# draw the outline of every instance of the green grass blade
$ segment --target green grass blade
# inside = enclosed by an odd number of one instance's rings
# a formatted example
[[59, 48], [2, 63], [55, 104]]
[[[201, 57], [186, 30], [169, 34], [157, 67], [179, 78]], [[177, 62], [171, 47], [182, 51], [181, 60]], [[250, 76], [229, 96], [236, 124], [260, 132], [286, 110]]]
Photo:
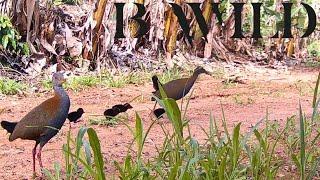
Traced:
[[231, 144], [231, 140], [229, 132], [227, 128], [226, 120], [224, 110], [222, 106], [222, 105], [221, 103], [222, 115], [222, 121], [224, 130], [228, 140], [229, 141], [227, 142]]
[[235, 168], [237, 166], [240, 154], [241, 149], [240, 144], [240, 129], [241, 123], [238, 123], [236, 127], [234, 128], [232, 140], [233, 159], [233, 167]]
[[[95, 173], [92, 167], [86, 163], [86, 161], [80, 158], [78, 160], [85, 168], [90, 174], [95, 175]], [[70, 154], [70, 156], [74, 157], [75, 159], [76, 157], [76, 155], [69, 151], [70, 152], [66, 151], [64, 152]]]
[[[64, 153], [65, 157], [65, 161], [66, 175], [67, 180], [71, 179], [72, 173], [72, 164], [70, 162], [70, 158], [71, 158], [69, 153]], [[67, 137], [67, 144], [64, 144], [63, 146], [63, 150], [66, 152], [70, 152], [71, 150], [70, 144], [71, 136], [70, 137], [71, 132], [70, 129], [69, 129]]]
[[89, 138], [89, 142], [91, 147], [93, 151], [94, 157], [95, 166], [96, 166], [99, 179], [100, 180], [105, 180], [104, 165], [103, 158], [102, 156], [100, 143], [97, 135], [93, 128], [89, 128], [87, 131]]
[[143, 126], [142, 121], [139, 115], [138, 114], [137, 112], [136, 114], [136, 118], [135, 133], [135, 138], [137, 143], [138, 151], [138, 159], [140, 159], [142, 151], [143, 145]]
[[305, 179], [305, 168], [306, 162], [305, 156], [306, 158], [305, 149], [306, 145], [305, 138], [305, 126], [304, 119], [302, 111], [301, 103], [299, 103], [299, 112], [300, 128], [300, 166], [301, 164], [300, 171], [300, 179], [303, 180]]
[[175, 131], [177, 134], [181, 142], [182, 142], [183, 138], [183, 125], [181, 117], [181, 112], [175, 100], [168, 98], [166, 98], [162, 100], [164, 107], [169, 119], [172, 123], [174, 127]]
[[244, 138], [242, 140], [241, 144], [245, 145], [254, 132], [256, 130], [257, 130], [260, 125], [263, 121], [265, 121], [266, 118], [263, 118], [257, 122], [253, 127], [251, 127], [249, 132], [245, 134]]
[[262, 136], [258, 130], [254, 130], [254, 133], [256, 137], [259, 142], [261, 147], [263, 148], [264, 152], [267, 152], [267, 147], [266, 143], [263, 138]]
[[320, 158], [317, 158], [313, 163], [310, 171], [306, 179], [308, 180], [312, 180], [318, 171], [320, 163]]
[[84, 152], [85, 150], [85, 155], [87, 163], [87, 164], [91, 165], [92, 163], [92, 162], [91, 158], [92, 154], [90, 150], [90, 145], [88, 141], [84, 140], [83, 142]]
[[161, 96], [160, 100], [161, 99], [167, 98], [167, 96], [160, 82], [158, 82], [159, 92], [160, 90], [160, 98]]
[[315, 108], [318, 94], [319, 87], [320, 81], [320, 72], [319, 72], [316, 84], [314, 92], [313, 101], [312, 105], [314, 105], [311, 107]]
[[56, 179], [52, 173], [47, 169], [43, 169], [42, 172], [44, 173], [45, 177], [49, 179], [50, 180], [56, 180]]

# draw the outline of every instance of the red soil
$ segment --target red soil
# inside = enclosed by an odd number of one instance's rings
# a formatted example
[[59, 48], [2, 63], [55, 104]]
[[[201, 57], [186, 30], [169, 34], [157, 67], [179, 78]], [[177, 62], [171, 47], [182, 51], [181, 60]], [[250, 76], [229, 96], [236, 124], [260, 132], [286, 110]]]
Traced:
[[[216, 118], [221, 119], [222, 113], [221, 106], [224, 110], [228, 127], [233, 128], [237, 123], [242, 122], [242, 131], [246, 131], [250, 127], [265, 116], [267, 108], [269, 113], [269, 119], [278, 121], [282, 123], [290, 116], [298, 114], [299, 99], [306, 114], [311, 114], [312, 92], [316, 80], [317, 72], [303, 72], [295, 71], [288, 74], [260, 75], [248, 79], [245, 84], [239, 84], [226, 86], [219, 80], [203, 75], [195, 85], [195, 89], [190, 102], [187, 117], [190, 121], [192, 135], [197, 138], [201, 143], [206, 137], [200, 127], [208, 128], [210, 111]], [[144, 98], [139, 98], [131, 103], [134, 108], [128, 111], [129, 124], [134, 127], [135, 112], [138, 112], [144, 123], [144, 129], [147, 129], [151, 122], [150, 109], [153, 109], [154, 102], [149, 101], [152, 90], [151, 82], [143, 86], [138, 86], [130, 85], [124, 88], [94, 88], [82, 91], [77, 93], [73, 92], [69, 92], [71, 100], [71, 110], [75, 110], [79, 107], [83, 107], [86, 113], [84, 115], [81, 122], [77, 124], [72, 124], [72, 133], [75, 137], [80, 127], [86, 125], [94, 128], [97, 132], [100, 139], [105, 162], [106, 170], [109, 173], [114, 173], [113, 159], [121, 161], [126, 155], [127, 149], [133, 138], [126, 126], [121, 124], [111, 127], [91, 125], [89, 123], [90, 114], [102, 114], [106, 108], [118, 103], [123, 103], [131, 100], [140, 94]], [[0, 179], [31, 179], [32, 175], [32, 157], [31, 152], [35, 142], [29, 141], [17, 140], [13, 142], [9, 142], [7, 132], [0, 127]], [[49, 94], [34, 94], [24, 98], [12, 96], [0, 100], [0, 110], [5, 109], [4, 113], [0, 113], [0, 119], [16, 121], [20, 120], [27, 112], [47, 98]], [[64, 158], [62, 150], [62, 146], [66, 141], [66, 134], [69, 127], [67, 122], [58, 135], [51, 140], [44, 148], [42, 155], [45, 168], [53, 169], [53, 163], [58, 162], [64, 167]], [[160, 126], [156, 124], [151, 131], [146, 143], [144, 151], [144, 156], [151, 157], [155, 150], [155, 145], [160, 145], [163, 138]], [[159, 121], [170, 129], [170, 122], [166, 118]], [[37, 171], [39, 172], [38, 162], [37, 165]]]

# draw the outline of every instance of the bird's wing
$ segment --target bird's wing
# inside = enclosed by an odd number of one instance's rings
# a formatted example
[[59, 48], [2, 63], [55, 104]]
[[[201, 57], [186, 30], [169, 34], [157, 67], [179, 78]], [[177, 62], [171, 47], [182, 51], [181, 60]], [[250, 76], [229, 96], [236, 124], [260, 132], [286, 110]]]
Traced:
[[77, 112], [72, 112], [68, 114], [68, 119], [72, 118], [73, 116], [77, 115]]
[[22, 119], [17, 125], [14, 131], [10, 137], [11, 141], [18, 138], [34, 140], [38, 139], [45, 131], [45, 130], [49, 125], [52, 120], [57, 116], [59, 104], [60, 103], [59, 98], [57, 98], [53, 97], [45, 101], [41, 104], [33, 109], [24, 117]]
[[[182, 97], [183, 91], [186, 85], [186, 83], [188, 80], [188, 78], [182, 78], [184, 79], [179, 79], [171, 81], [163, 85], [163, 88], [167, 96], [167, 97], [175, 99], [180, 99]], [[160, 96], [160, 92], [158, 91], [154, 94], [158, 97]]]

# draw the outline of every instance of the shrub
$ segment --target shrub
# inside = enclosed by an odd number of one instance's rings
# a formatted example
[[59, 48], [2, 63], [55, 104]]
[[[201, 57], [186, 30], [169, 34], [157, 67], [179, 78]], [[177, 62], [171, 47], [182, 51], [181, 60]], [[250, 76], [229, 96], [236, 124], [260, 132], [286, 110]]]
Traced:
[[19, 53], [26, 54], [26, 55], [29, 54], [29, 49], [26, 43], [24, 43], [19, 41], [21, 37], [20, 38], [19, 34], [14, 28], [9, 17], [1, 15], [0, 16], [0, 50], [2, 49], [12, 51], [14, 51], [19, 54]]

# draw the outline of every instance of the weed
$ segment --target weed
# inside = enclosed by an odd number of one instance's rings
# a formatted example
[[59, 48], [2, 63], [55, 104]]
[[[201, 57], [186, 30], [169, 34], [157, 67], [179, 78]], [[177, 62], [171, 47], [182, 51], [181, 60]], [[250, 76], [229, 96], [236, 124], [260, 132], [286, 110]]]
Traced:
[[118, 124], [119, 123], [117, 119], [118, 118], [112, 118], [108, 119], [104, 117], [100, 117], [102, 118], [91, 118], [89, 119], [89, 123], [92, 125], [101, 125], [110, 126], [114, 126]]
[[[67, 143], [63, 145], [63, 150], [65, 157], [65, 178], [62, 174], [61, 166], [55, 162], [54, 169], [55, 169], [54, 173], [50, 172], [49, 170], [45, 169], [43, 171], [47, 178], [51, 180], [65, 179], [69, 180], [73, 179], [77, 179], [80, 177], [86, 179], [97, 179], [102, 180], [106, 179], [104, 169], [104, 163], [101, 151], [100, 143], [97, 135], [94, 129], [90, 128], [82, 127], [79, 131], [77, 137], [74, 139], [71, 138], [71, 133], [69, 129], [67, 139]], [[87, 132], [88, 140], [84, 139], [84, 136]]]
[[16, 80], [6, 79], [0, 79], [0, 94], [9, 95], [14, 95], [22, 92], [27, 89], [27, 85], [24, 84], [20, 82], [14, 81]]
[[320, 61], [318, 61], [313, 59], [309, 59], [305, 62], [305, 66], [308, 67], [316, 68], [320, 67]]
[[84, 89], [90, 87], [94, 87], [98, 85], [99, 83], [99, 79], [97, 77], [93, 76], [78, 76], [80, 77], [75, 77], [70, 79], [66, 84], [66, 89], [70, 89], [74, 91], [76, 91]]
[[214, 71], [212, 72], [212, 76], [217, 79], [221, 79], [224, 78], [225, 74], [225, 72], [223, 68], [218, 68], [214, 69]]
[[255, 102], [253, 98], [249, 97], [245, 97], [240, 94], [237, 94], [233, 96], [234, 101], [236, 104], [243, 105], [253, 104]]
[[[180, 70], [177, 68], [173, 68], [163, 72], [162, 74], [158, 76], [160, 82], [163, 83], [163, 84], [172, 80], [174, 80], [182, 77], [184, 73]], [[192, 72], [188, 72], [187, 75], [190, 75], [191, 73]]]
[[319, 40], [315, 40], [317, 41], [314, 41], [307, 46], [308, 53], [313, 56], [318, 57], [320, 57], [320, 53], [319, 50], [320, 46], [320, 42]]
[[20, 53], [25, 55], [29, 55], [29, 49], [26, 43], [24, 43], [20, 42], [20, 38], [19, 33], [15, 30], [13, 24], [12, 26], [11, 20], [10, 18], [6, 16], [0, 15], [0, 38], [1, 36], [0, 43], [0, 49], [3, 49], [15, 52], [19, 54]]
[[92, 125], [98, 125], [113, 126], [117, 125], [121, 122], [125, 122], [128, 121], [128, 115], [126, 113], [122, 113], [122, 114], [115, 116], [117, 117], [113, 117], [107, 118], [103, 116], [93, 117], [92, 116], [89, 120], [89, 123]]
[[299, 80], [294, 83], [295, 88], [299, 91], [299, 95], [302, 96], [304, 96], [313, 92], [313, 88], [311, 87], [309, 83], [301, 81], [302, 80]]

